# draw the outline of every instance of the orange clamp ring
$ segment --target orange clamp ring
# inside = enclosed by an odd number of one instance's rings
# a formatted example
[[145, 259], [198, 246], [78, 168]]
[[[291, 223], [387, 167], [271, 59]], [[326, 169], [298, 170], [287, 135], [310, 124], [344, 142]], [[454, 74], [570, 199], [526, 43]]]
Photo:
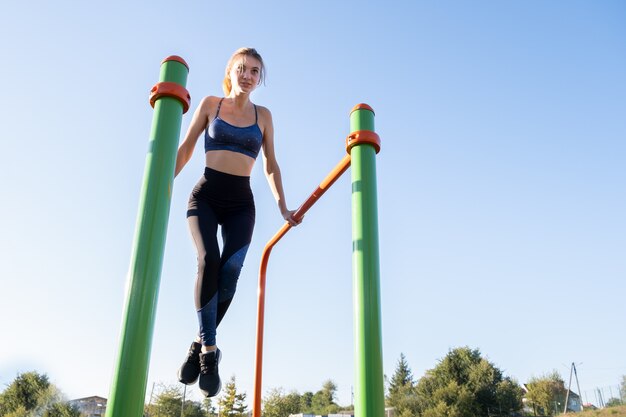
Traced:
[[183, 104], [183, 114], [187, 112], [190, 106], [190, 95], [187, 89], [179, 84], [172, 82], [160, 82], [155, 84], [151, 90], [150, 97], [150, 104], [154, 109], [155, 101], [162, 97], [170, 97], [178, 99]]
[[359, 144], [369, 144], [374, 146], [376, 153], [379, 153], [381, 144], [380, 138], [378, 134], [372, 131], [368, 130], [361, 130], [350, 133], [346, 139], [346, 149], [349, 154], [352, 147]]

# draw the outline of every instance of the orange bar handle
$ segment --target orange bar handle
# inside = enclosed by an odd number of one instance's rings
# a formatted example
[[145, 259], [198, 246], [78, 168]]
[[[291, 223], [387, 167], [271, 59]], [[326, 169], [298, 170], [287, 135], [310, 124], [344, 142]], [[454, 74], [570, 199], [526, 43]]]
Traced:
[[[285, 223], [273, 237], [269, 240], [264, 249], [262, 256], [259, 274], [258, 295], [257, 326], [255, 364], [254, 392], [253, 399], [253, 417], [261, 417], [262, 383], [262, 369], [264, 322], [266, 275], [269, 256], [272, 249], [278, 242], [292, 227], [289, 223]], [[297, 210], [293, 216], [295, 220], [299, 221], [304, 215], [350, 166], [351, 162], [350, 154], [344, 157]]]

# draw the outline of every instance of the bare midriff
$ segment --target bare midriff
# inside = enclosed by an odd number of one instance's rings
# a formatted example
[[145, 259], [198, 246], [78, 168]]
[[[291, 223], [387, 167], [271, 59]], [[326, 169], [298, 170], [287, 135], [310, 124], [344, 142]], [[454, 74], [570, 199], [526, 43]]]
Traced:
[[205, 162], [207, 167], [219, 171], [238, 176], [250, 176], [255, 162], [255, 159], [243, 154], [226, 150], [214, 150], [205, 153]]

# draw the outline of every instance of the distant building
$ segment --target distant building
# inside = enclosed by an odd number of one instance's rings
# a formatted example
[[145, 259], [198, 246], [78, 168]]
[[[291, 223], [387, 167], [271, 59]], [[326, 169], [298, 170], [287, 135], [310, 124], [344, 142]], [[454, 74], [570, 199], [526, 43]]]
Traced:
[[584, 410], [597, 410], [598, 408], [594, 405], [591, 403], [585, 403], [584, 405], [583, 403]]
[[583, 405], [582, 400], [580, 396], [574, 392], [570, 390], [568, 399], [567, 410], [569, 412], [579, 412], [583, 411]]
[[[579, 395], [573, 391], [569, 390], [567, 405], [567, 412], [579, 412], [583, 411], [582, 401]], [[533, 411], [532, 407], [529, 405], [525, 394], [522, 400], [524, 411], [529, 412]], [[563, 411], [563, 405], [560, 403], [556, 403], [555, 406], [557, 412], [562, 413]], [[522, 387], [525, 393], [529, 392], [526, 384], [523, 384]], [[546, 410], [537, 410], [541, 412]]]
[[68, 402], [73, 405], [77, 407], [81, 413], [81, 416], [86, 417], [104, 417], [107, 403], [107, 399], [97, 396], [88, 397], [72, 400]]

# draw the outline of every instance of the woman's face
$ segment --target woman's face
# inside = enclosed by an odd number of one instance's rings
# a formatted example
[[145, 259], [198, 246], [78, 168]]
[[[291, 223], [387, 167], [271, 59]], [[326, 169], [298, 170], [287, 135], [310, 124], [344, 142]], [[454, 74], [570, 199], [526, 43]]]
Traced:
[[262, 65], [260, 61], [255, 58], [250, 56], [242, 55], [234, 60], [233, 64], [230, 71], [230, 75], [232, 86], [232, 91], [236, 93], [251, 93], [256, 88], [260, 81]]

